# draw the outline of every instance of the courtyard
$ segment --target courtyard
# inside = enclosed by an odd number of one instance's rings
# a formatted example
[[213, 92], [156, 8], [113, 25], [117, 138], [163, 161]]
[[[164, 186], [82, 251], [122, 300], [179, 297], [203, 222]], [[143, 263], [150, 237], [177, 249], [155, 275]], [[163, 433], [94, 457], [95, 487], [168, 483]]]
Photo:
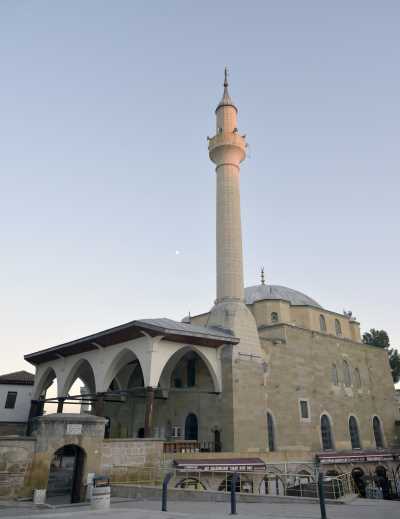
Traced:
[[[77, 519], [95, 517], [107, 519], [170, 519], [181, 518], [202, 519], [206, 518], [221, 519], [229, 516], [229, 503], [222, 502], [218, 503], [195, 502], [181, 501], [168, 503], [168, 512], [160, 512], [160, 503], [153, 501], [147, 501], [114, 499], [110, 509], [106, 511], [92, 511], [88, 505], [72, 505], [52, 508], [40, 509], [28, 503], [7, 503], [0, 504], [0, 519], [6, 519], [32, 517], [36, 519], [59, 519], [72, 517]], [[320, 519], [320, 512], [318, 504], [286, 503], [238, 503], [237, 508], [238, 512], [237, 517], [272, 519]], [[374, 519], [383, 516], [387, 519], [398, 519], [400, 510], [400, 502], [379, 500], [357, 499], [351, 503], [344, 505], [332, 505], [327, 507], [327, 519]]]

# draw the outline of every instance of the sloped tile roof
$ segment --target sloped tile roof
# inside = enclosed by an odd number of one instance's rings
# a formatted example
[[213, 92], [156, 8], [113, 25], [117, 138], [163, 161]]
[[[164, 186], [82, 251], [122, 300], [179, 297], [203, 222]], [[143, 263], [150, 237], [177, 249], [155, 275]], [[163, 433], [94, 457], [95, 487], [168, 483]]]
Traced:
[[2, 375], [0, 375], [0, 384], [5, 384], [26, 385], [34, 385], [34, 375], [24, 370], [20, 371], [14, 372]]

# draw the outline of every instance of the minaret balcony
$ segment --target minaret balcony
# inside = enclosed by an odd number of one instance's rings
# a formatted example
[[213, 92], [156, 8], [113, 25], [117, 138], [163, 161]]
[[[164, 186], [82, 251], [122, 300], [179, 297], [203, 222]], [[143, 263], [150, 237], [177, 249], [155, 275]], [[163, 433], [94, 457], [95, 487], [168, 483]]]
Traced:
[[226, 154], [231, 155], [232, 160], [239, 163], [243, 161], [246, 155], [246, 149], [247, 145], [244, 137], [236, 133], [226, 132], [222, 132], [209, 139], [209, 144], [208, 146], [210, 158], [214, 163], [219, 164], [221, 160], [226, 159]]

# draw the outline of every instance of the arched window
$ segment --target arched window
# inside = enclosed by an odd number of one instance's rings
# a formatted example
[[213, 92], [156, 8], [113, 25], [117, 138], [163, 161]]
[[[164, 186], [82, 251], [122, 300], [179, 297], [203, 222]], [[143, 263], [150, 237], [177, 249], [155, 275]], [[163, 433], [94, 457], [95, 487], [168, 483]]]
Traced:
[[271, 315], [271, 322], [274, 323], [278, 322], [279, 321], [279, 317], [277, 312], [272, 312]]
[[352, 415], [349, 419], [349, 430], [351, 442], [352, 449], [360, 449], [361, 447], [358, 425], [356, 418]]
[[321, 418], [321, 432], [322, 446], [323, 450], [332, 450], [333, 448], [333, 444], [331, 426], [330, 420], [328, 416], [326, 415], [322, 415]]
[[268, 411], [267, 416], [267, 422], [268, 442], [268, 450], [272, 452], [276, 450], [275, 437], [275, 427], [274, 420], [271, 414]]
[[357, 367], [354, 371], [354, 374], [355, 384], [357, 388], [360, 388], [362, 384], [361, 379], [360, 372], [358, 368]]
[[185, 423], [185, 440], [189, 440], [196, 441], [198, 440], [198, 421], [196, 415], [192, 413], [190, 413], [187, 417]]
[[322, 332], [326, 332], [326, 330], [327, 330], [325, 317], [321, 314], [319, 320], [320, 318], [320, 329]]
[[376, 416], [374, 416], [373, 421], [373, 429], [376, 446], [378, 448], [383, 448], [384, 446], [383, 436], [381, 423], [380, 419]]
[[349, 364], [345, 359], [343, 362], [344, 380], [344, 382], [346, 387], [350, 387], [351, 385], [351, 373]]
[[339, 382], [338, 377], [338, 373], [336, 364], [333, 364], [331, 370], [331, 380], [333, 384], [337, 386]]
[[342, 336], [342, 331], [340, 321], [337, 319], [335, 319], [335, 331], [337, 336]]

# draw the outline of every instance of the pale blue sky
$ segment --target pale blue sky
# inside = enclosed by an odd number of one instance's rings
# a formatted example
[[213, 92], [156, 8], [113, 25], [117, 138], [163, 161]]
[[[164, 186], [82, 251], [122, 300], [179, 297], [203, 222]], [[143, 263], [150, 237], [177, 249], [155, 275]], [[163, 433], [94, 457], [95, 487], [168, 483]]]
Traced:
[[23, 354], [137, 318], [167, 316], [176, 319], [209, 309], [215, 296], [215, 175], [207, 154], [206, 136], [214, 132], [214, 110], [222, 93], [223, 67], [229, 65], [232, 96], [239, 108], [239, 130], [247, 134], [251, 155], [241, 169], [246, 285], [258, 283], [260, 266], [264, 264], [268, 282], [302, 290], [331, 310], [352, 309], [363, 328], [386, 328], [394, 344], [400, 345], [399, 282], [400, 48], [400, 4], [396, 1], [157, 1], [34, 1], [0, 0], [0, 234], [1, 238], [0, 315], [1, 372], [30, 367], [23, 362]]

